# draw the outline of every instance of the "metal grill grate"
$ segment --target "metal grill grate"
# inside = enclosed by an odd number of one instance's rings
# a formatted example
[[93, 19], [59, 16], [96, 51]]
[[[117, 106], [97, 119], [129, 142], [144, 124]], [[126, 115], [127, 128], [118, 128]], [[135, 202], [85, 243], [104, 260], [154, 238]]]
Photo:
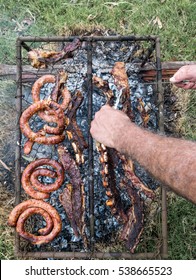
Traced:
[[[114, 252], [108, 252], [102, 247], [101, 251], [96, 247], [95, 212], [95, 188], [101, 178], [96, 173], [94, 159], [96, 154], [93, 148], [93, 140], [89, 132], [90, 124], [94, 114], [97, 109], [94, 103], [93, 94], [94, 90], [92, 82], [92, 76], [95, 70], [99, 66], [94, 65], [94, 58], [97, 54], [97, 46], [102, 46], [106, 51], [106, 56], [110, 54], [111, 47], [126, 48], [137, 48], [142, 45], [143, 52], [141, 57], [133, 61], [132, 54], [126, 54], [121, 58], [126, 63], [137, 64], [140, 70], [147, 62], [152, 64], [156, 72], [156, 79], [152, 86], [155, 93], [155, 102], [157, 109], [157, 125], [155, 129], [164, 132], [163, 123], [163, 102], [162, 81], [159, 38], [152, 36], [101, 36], [97, 37], [89, 36], [79, 38], [83, 43], [83, 65], [77, 69], [80, 52], [70, 60], [70, 64], [66, 67], [66, 63], [62, 62], [55, 64], [44, 70], [29, 68], [29, 71], [23, 71], [24, 65], [28, 64], [27, 57], [27, 53], [30, 49], [44, 47], [51, 48], [54, 43], [55, 47], [72, 41], [77, 37], [22, 37], [18, 38], [16, 47], [17, 51], [17, 84], [16, 107], [18, 115], [17, 144], [16, 151], [16, 179], [15, 183], [16, 191], [16, 205], [20, 202], [23, 194], [21, 191], [21, 171], [28, 163], [22, 152], [22, 147], [25, 139], [21, 134], [19, 125], [19, 121], [22, 111], [32, 103], [30, 91], [33, 83], [37, 78], [46, 73], [55, 74], [60, 67], [66, 68], [73, 82], [75, 73], [77, 71], [77, 78], [72, 88], [73, 91], [79, 89], [84, 85], [80, 83], [81, 79], [85, 85], [85, 95], [83, 107], [83, 119], [87, 128], [85, 137], [88, 142], [88, 150], [86, 154], [86, 165], [82, 172], [85, 179], [85, 187], [88, 195], [87, 200], [87, 221], [89, 236], [89, 248], [85, 252], [80, 246], [75, 243], [70, 242], [67, 250], [60, 250], [58, 246], [57, 250], [46, 246], [35, 248], [23, 244], [18, 234], [16, 232], [15, 249], [16, 255], [20, 257], [45, 258], [78, 258], [82, 259], [93, 258], [123, 258], [127, 259], [150, 258], [154, 258], [158, 256], [166, 257], [167, 253], [167, 227], [166, 222], [167, 218], [166, 207], [166, 196], [164, 187], [160, 196], [156, 201], [161, 208], [161, 212], [157, 221], [160, 219], [160, 223], [157, 227], [157, 233], [158, 238], [154, 241], [154, 248], [149, 250], [151, 242], [149, 237], [144, 237], [142, 249], [133, 254], [131, 254], [125, 250], [120, 252], [116, 248]], [[46, 155], [51, 158], [57, 157], [55, 147], [51, 149], [46, 149]], [[41, 145], [35, 144], [33, 150], [35, 158], [39, 152], [39, 149], [43, 149]], [[51, 90], [46, 88], [42, 93], [45, 98]], [[69, 143], [66, 139], [64, 143], [69, 147]], [[36, 120], [32, 121], [36, 124]], [[87, 108], [86, 113], [84, 108]]]

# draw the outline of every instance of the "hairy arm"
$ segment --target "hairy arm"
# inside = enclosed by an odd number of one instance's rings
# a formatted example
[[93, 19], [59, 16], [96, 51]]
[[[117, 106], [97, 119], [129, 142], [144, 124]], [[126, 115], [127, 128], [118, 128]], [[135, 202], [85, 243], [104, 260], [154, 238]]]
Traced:
[[196, 203], [196, 144], [190, 141], [162, 136], [161, 136], [140, 128], [131, 122], [125, 114], [106, 105], [100, 111], [96, 113], [95, 118], [92, 122], [91, 127], [91, 133], [94, 138], [106, 146], [117, 149], [118, 151], [127, 155], [138, 162], [156, 178], [180, 195], [195, 203]]

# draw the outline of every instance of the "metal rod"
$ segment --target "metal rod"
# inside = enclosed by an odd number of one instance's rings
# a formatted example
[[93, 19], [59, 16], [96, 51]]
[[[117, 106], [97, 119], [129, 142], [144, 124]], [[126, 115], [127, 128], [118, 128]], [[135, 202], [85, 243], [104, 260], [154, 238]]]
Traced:
[[153, 41], [150, 47], [148, 48], [143, 61], [140, 66], [141, 67], [143, 67], [146, 63], [148, 60], [150, 56], [153, 52], [155, 49], [156, 42]]
[[[158, 94], [159, 114], [159, 129], [161, 133], [164, 133], [164, 98], [162, 84], [162, 68], [160, 56], [160, 41], [158, 37], [156, 40], [156, 57], [157, 77], [157, 90]], [[163, 185], [161, 190], [162, 206], [162, 242], [163, 240], [162, 249], [162, 256], [163, 258], [167, 258], [168, 254], [167, 233], [167, 207], [166, 190], [164, 186]]]
[[142, 253], [134, 254], [123, 252], [95, 252], [91, 253], [87, 252], [18, 252], [17, 256], [21, 258], [34, 258], [38, 259], [39, 258], [43, 259], [47, 258], [62, 259], [90, 259], [94, 258], [101, 259], [154, 259], [156, 254], [152, 253]]
[[129, 36], [93, 36], [95, 37], [89, 36], [73, 36], [65, 37], [61, 36], [43, 37], [34, 37], [30, 36], [26, 37], [21, 37], [17, 38], [22, 42], [59, 42], [66, 41], [68, 42], [74, 40], [75, 38], [79, 38], [82, 41], [86, 41], [88, 42], [90, 40], [95, 42], [98, 41], [155, 41], [157, 37], [158, 36], [151, 35], [153, 36], [138, 36], [133, 35]]
[[89, 127], [88, 136], [88, 153], [89, 173], [89, 178], [88, 176], [89, 184], [89, 206], [90, 226], [90, 250], [94, 252], [94, 200], [94, 179], [93, 158], [93, 140], [90, 133], [90, 127], [92, 119], [92, 114], [93, 98], [93, 94], [92, 73], [92, 42], [90, 39], [87, 44], [87, 74], [88, 94], [88, 129]]
[[22, 47], [26, 49], [28, 52], [32, 50], [32, 48], [27, 45], [23, 40], [21, 43]]
[[15, 186], [15, 202], [17, 205], [20, 201], [21, 187], [20, 189], [21, 175], [21, 134], [19, 122], [22, 110], [22, 97], [21, 99], [22, 93], [22, 71], [21, 46], [20, 41], [17, 40], [16, 45], [16, 64], [17, 68], [16, 77], [17, 90], [16, 95], [16, 104], [17, 118], [17, 122], [16, 139], [17, 139], [15, 155], [15, 169], [16, 173]]
[[[20, 118], [22, 109], [22, 97], [21, 99], [22, 93], [22, 62], [21, 55], [22, 57], [21, 50], [21, 44], [20, 40], [17, 40], [16, 43], [16, 67], [17, 65], [16, 78], [17, 89], [16, 96], [16, 110], [17, 114], [16, 133], [16, 138], [17, 144], [16, 142], [15, 159], [15, 205], [19, 204], [20, 202], [21, 188], [21, 133], [19, 123]], [[16, 253], [19, 249], [19, 236], [15, 231], [15, 243], [16, 245], [15, 247]]]

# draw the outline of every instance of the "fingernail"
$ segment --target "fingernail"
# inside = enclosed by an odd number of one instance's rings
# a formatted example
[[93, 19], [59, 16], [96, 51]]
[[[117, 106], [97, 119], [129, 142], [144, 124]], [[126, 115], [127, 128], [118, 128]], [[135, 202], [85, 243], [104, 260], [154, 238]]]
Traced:
[[170, 82], [175, 83], [176, 81], [175, 77], [174, 76], [170, 78]]

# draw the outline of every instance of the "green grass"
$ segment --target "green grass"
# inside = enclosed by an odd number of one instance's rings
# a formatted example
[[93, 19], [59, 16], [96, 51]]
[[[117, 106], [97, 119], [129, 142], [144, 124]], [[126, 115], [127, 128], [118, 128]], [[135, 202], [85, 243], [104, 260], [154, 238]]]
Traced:
[[[169, 259], [185, 259], [189, 260], [192, 259], [196, 259], [196, 207], [190, 202], [174, 194], [168, 195], [169, 199], [168, 200], [168, 249]], [[182, 108], [182, 117], [180, 121], [180, 129], [182, 137], [186, 139], [196, 141], [196, 123], [195, 119], [196, 113], [196, 90], [189, 90], [189, 94], [185, 95], [190, 97], [187, 103], [185, 96], [184, 103], [188, 104]], [[182, 96], [183, 91], [179, 92]]]
[[[60, 0], [41, 0], [34, 1], [0, 0], [0, 23], [1, 33], [0, 46], [3, 42], [8, 47], [5, 49], [1, 47], [1, 58], [13, 59], [12, 53], [14, 49], [14, 40], [19, 35], [58, 35], [63, 33], [63, 30], [72, 30], [79, 26], [100, 25], [108, 29], [112, 29], [121, 34], [149, 35], [150, 34], [159, 35], [161, 39], [162, 55], [163, 60], [195, 60], [195, 29], [196, 15], [195, 17], [196, 3], [194, 0], [172, 0], [168, 1], [160, 0], [148, 0], [140, 1], [136, 0], [130, 1], [108, 1], [98, 0], [90, 1], [74, 0], [70, 1]], [[31, 20], [32, 24], [24, 24], [26, 19]], [[161, 25], [158, 25], [156, 18], [160, 19]]]
[[169, 238], [168, 242], [169, 256], [170, 259], [185, 259], [189, 260], [192, 259], [196, 259], [196, 216], [195, 205], [186, 201], [182, 198], [176, 196], [172, 196], [169, 201], [168, 212], [168, 230]]
[[13, 248], [14, 250], [13, 243], [13, 237], [11, 240], [10, 236], [10, 232], [11, 231], [7, 232], [7, 226], [1, 226], [0, 224], [0, 260], [6, 260], [15, 259], [14, 254]]
[[183, 131], [183, 135], [188, 139], [196, 141], [196, 92], [194, 91], [193, 90], [191, 94], [190, 92], [190, 97], [189, 102], [187, 107], [187, 111], [185, 113], [184, 119], [182, 123]]
[[11, 200], [12, 202], [13, 200], [13, 195], [6, 190], [6, 189], [2, 187], [1, 182], [0, 183], [0, 198], [1, 196], [0, 205], [0, 260], [4, 260], [15, 259], [14, 252], [14, 238], [13, 229], [7, 226], [7, 218], [12, 208]]
[[[168, 247], [169, 259], [196, 259], [196, 209], [195, 205], [180, 197], [174, 194], [168, 195], [169, 199], [168, 200]], [[189, 90], [189, 95], [187, 94], [185, 95], [190, 97], [187, 103], [186, 99], [187, 97], [184, 98], [184, 103], [188, 104], [182, 108], [182, 117], [180, 121], [180, 128], [182, 137], [186, 139], [196, 141], [196, 123], [195, 119], [196, 113], [196, 90]], [[181, 91], [180, 93], [181, 95], [185, 92]]]
[[[190, 61], [196, 60], [195, 48], [196, 42], [196, 4], [195, 0], [154, 0], [110, 1], [96, 0], [92, 1], [76, 0], [36, 0], [32, 1], [10, 0], [0, 0], [0, 63], [4, 63], [11, 64], [15, 63], [15, 43], [17, 36], [46, 36], [67, 34], [71, 34], [74, 30], [99, 26], [113, 30], [118, 33], [124, 35], [130, 34], [141, 35], [158, 35], [161, 40], [161, 54], [162, 61], [176, 60], [183, 61], [189, 60]], [[176, 196], [169, 198], [168, 205], [168, 224], [169, 230], [168, 234], [169, 256], [170, 259], [191, 259], [195, 258], [194, 251], [196, 224], [195, 218], [196, 210], [194, 205], [181, 198]], [[194, 121], [196, 113], [196, 95], [191, 93], [189, 104], [184, 116], [182, 133], [184, 137], [189, 139], [196, 140], [195, 127]], [[0, 257], [4, 259], [12, 258], [13, 251], [13, 247], [4, 234], [6, 228], [0, 227]]]

